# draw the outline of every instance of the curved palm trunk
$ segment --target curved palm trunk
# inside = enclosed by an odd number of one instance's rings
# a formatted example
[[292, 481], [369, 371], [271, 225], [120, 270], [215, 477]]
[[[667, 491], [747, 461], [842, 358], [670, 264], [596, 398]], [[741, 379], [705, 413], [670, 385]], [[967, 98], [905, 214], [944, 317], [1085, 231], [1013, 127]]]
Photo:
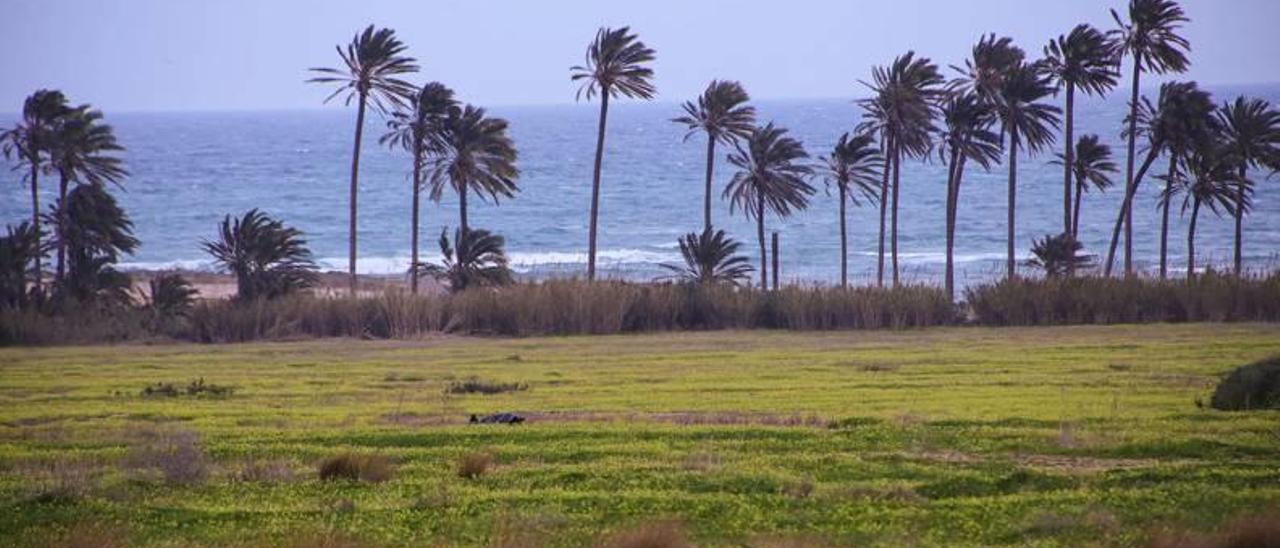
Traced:
[[32, 212], [32, 223], [36, 238], [37, 250], [34, 257], [33, 289], [39, 294], [42, 289], [42, 260], [39, 252], [42, 235], [40, 230], [39, 199], [38, 185], [39, 159], [37, 154], [33, 154], [30, 159], [31, 167], [31, 190]]
[[846, 200], [847, 190], [846, 183], [839, 184], [839, 195], [840, 205], [839, 210], [841, 269], [841, 288], [848, 288], [847, 275], [847, 235], [846, 212]]
[[357, 277], [356, 273], [357, 255], [357, 207], [359, 163], [363, 128], [366, 107], [367, 97], [363, 92], [359, 97], [351, 169], [349, 196], [349, 258], [348, 265], [350, 294], [355, 297], [357, 290]]
[[1082, 181], [1076, 181], [1074, 200], [1074, 205], [1072, 209], [1072, 218], [1070, 232], [1072, 238], [1078, 240], [1078, 231], [1081, 203], [1084, 190], [1084, 185]]
[[1015, 225], [1017, 158], [1018, 143], [1017, 127], [1010, 128], [1009, 168], [1007, 198], [1007, 279], [1013, 280], [1016, 275], [1015, 250]]
[[[892, 159], [890, 155], [886, 153], [886, 160], [884, 164], [882, 182], [879, 203], [880, 203], [879, 220], [879, 238], [877, 260], [877, 287], [883, 287], [884, 283], [884, 267], [885, 247], [886, 225], [886, 217], [888, 202], [888, 192]], [[892, 148], [892, 139], [889, 139], [885, 147], [885, 152], [888, 153]]]
[[704, 232], [710, 232], [712, 225], [711, 217], [712, 201], [712, 189], [714, 158], [715, 142], [714, 136], [708, 134], [708, 138], [705, 181], [704, 210]]
[[949, 173], [946, 221], [946, 256], [945, 283], [949, 301], [954, 302], [954, 249], [955, 233], [958, 214], [958, 197], [966, 158], [962, 156], [957, 157], [958, 151], [953, 148], [952, 153], [951, 167]]
[[1069, 81], [1066, 84], [1065, 124], [1064, 135], [1065, 140], [1064, 161], [1063, 232], [1069, 234], [1073, 234], [1072, 225], [1072, 170], [1074, 154], [1073, 123], [1074, 99], [1074, 83]]
[[1195, 277], [1195, 234], [1199, 209], [1201, 204], [1199, 198], [1193, 199], [1192, 213], [1189, 225], [1188, 234], [1188, 252], [1187, 275], [1188, 282]]
[[766, 249], [764, 225], [763, 219], [764, 213], [764, 197], [762, 191], [758, 199], [756, 215], [757, 221], [757, 231], [760, 253], [761, 290], [768, 291], [768, 278], [767, 261], [768, 257]]
[[610, 92], [609, 87], [603, 87], [601, 91], [601, 106], [598, 124], [598, 131], [593, 173], [592, 195], [590, 209], [588, 259], [588, 281], [594, 281], [597, 245], [598, 213], [603, 149], [605, 138], [608, 104]]
[[1158, 156], [1161, 146], [1153, 146], [1136, 176], [1132, 185], [1127, 185], [1126, 192], [1115, 222], [1104, 269], [1104, 276], [1110, 276], [1112, 269], [1122, 226], [1128, 212], [1131, 208], [1137, 189], [1150, 166]]
[[1136, 136], [1136, 116], [1141, 70], [1137, 57], [1134, 62], [1130, 106], [1126, 177], [1126, 191], [1128, 196], [1123, 214], [1124, 222], [1125, 244], [1124, 260], [1126, 276], [1132, 276], [1132, 209], [1129, 201], [1136, 190], [1137, 181], [1134, 175]]
[[900, 282], [898, 252], [898, 222], [900, 169], [901, 153], [895, 142], [894, 150], [892, 196], [891, 241], [893, 287], [898, 287]]
[[413, 159], [413, 177], [411, 225], [411, 250], [410, 279], [410, 289], [412, 294], [417, 294], [418, 290], [419, 242], [421, 173], [422, 149], [421, 143], [415, 141]]
[[[1160, 243], [1160, 278], [1163, 279], [1167, 278], [1167, 251], [1168, 233], [1169, 215], [1171, 196], [1169, 192], [1171, 188], [1167, 187], [1165, 200], [1161, 203], [1162, 219]], [[1172, 185], [1176, 171], [1176, 161], [1171, 157], [1169, 162], [1166, 185]]]
[[1237, 190], [1235, 198], [1234, 227], [1234, 246], [1233, 255], [1234, 272], [1236, 276], [1242, 275], [1242, 224], [1245, 188], [1246, 166], [1242, 164], [1239, 168], [1239, 174], [1240, 180], [1237, 184]]
[[57, 261], [55, 273], [55, 286], [63, 281], [65, 274], [66, 248], [62, 236], [64, 232], [62, 224], [64, 223], [64, 210], [69, 184], [69, 178], [66, 174], [60, 173], [58, 209], [56, 219], [58, 234], [56, 239], [57, 247]]

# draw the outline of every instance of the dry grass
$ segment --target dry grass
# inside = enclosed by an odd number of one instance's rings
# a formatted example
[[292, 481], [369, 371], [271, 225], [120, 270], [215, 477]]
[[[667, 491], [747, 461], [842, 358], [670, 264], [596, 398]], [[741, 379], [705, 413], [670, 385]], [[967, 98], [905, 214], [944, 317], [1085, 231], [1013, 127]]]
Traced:
[[472, 480], [476, 479], [484, 475], [493, 466], [494, 462], [493, 456], [489, 453], [485, 452], [475, 452], [466, 454], [459, 458], [456, 471], [458, 476], [465, 479]]
[[1228, 522], [1214, 532], [1209, 534], [1185, 531], [1163, 532], [1154, 535], [1148, 545], [1151, 548], [1272, 548], [1280, 546], [1280, 510], [1273, 509], [1261, 513], [1242, 516]]
[[159, 479], [171, 484], [190, 485], [202, 483], [209, 476], [209, 462], [198, 434], [190, 430], [175, 428], [171, 429], [145, 429], [132, 433], [131, 446], [122, 465], [138, 479], [149, 480]]
[[644, 523], [631, 528], [617, 532], [607, 536], [597, 545], [601, 548], [684, 548], [693, 546], [688, 539], [683, 524], [678, 521], [670, 520], [663, 520]]
[[389, 459], [383, 455], [346, 452], [323, 459], [317, 466], [318, 477], [322, 480], [340, 480], [361, 481], [369, 483], [380, 483], [390, 480], [394, 475], [394, 467]]

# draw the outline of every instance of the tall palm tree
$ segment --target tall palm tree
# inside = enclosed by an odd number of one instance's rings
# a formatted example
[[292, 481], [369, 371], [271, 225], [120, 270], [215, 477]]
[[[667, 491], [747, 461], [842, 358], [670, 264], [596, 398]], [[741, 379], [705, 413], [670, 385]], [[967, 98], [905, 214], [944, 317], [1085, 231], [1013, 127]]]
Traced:
[[1184, 213], [1190, 208], [1191, 216], [1188, 226], [1187, 248], [1188, 252], [1187, 275], [1189, 280], [1195, 276], [1195, 236], [1198, 215], [1203, 205], [1216, 215], [1220, 215], [1222, 210], [1234, 215], [1238, 206], [1247, 210], [1251, 205], [1252, 186], [1238, 185], [1238, 163], [1229, 150], [1216, 143], [1208, 143], [1193, 152], [1187, 158], [1187, 171], [1184, 182], [1186, 186], [1182, 209]]
[[[36, 247], [40, 247], [42, 232], [40, 225], [39, 184], [39, 175], [45, 168], [50, 155], [50, 140], [58, 120], [71, 111], [62, 91], [41, 89], [26, 98], [24, 102], [21, 120], [12, 128], [0, 135], [3, 153], [6, 158], [16, 161], [15, 170], [25, 169], [26, 173], [24, 177], [31, 189], [32, 216], [31, 229], [35, 235]], [[32, 285], [37, 295], [41, 294], [42, 278], [42, 254], [35, 254]]]
[[452, 110], [457, 108], [458, 103], [453, 97], [453, 91], [441, 83], [432, 82], [423, 86], [416, 95], [410, 110], [397, 110], [387, 122], [388, 131], [380, 139], [380, 143], [409, 151], [412, 157], [411, 239], [410, 284], [411, 293], [417, 294], [419, 276], [413, 271], [419, 264], [420, 193], [423, 186], [422, 169], [429, 153], [438, 152], [442, 148], [440, 136], [444, 122]]
[[679, 245], [684, 265], [666, 264], [659, 265], [673, 272], [671, 277], [684, 282], [704, 284], [728, 284], [736, 286], [749, 279], [750, 273], [753, 269], [748, 258], [737, 254], [742, 244], [727, 236], [723, 230], [706, 230], [699, 234], [689, 233], [679, 238]]
[[[1124, 21], [1114, 9], [1110, 11], [1118, 27], [1116, 31], [1120, 53], [1133, 58], [1126, 168], [1126, 194], [1131, 194], [1136, 183], [1135, 174], [1136, 129], [1140, 79], [1143, 72], [1162, 74], [1169, 72], [1179, 73], [1185, 71], [1189, 64], [1187, 53], [1190, 49], [1189, 42], [1178, 34], [1179, 27], [1189, 20], [1175, 0], [1130, 0], [1128, 8], [1128, 22]], [[1132, 275], [1132, 213], [1129, 207], [1124, 210], [1125, 250], [1125, 275]], [[1109, 276], [1111, 259], [1109, 255], [1106, 271]]]
[[940, 136], [939, 158], [948, 163], [948, 175], [945, 230], [946, 234], [946, 252], [945, 285], [949, 298], [954, 300], [954, 246], [956, 221], [958, 214], [958, 200], [965, 164], [971, 159], [986, 170], [999, 162], [1001, 151], [998, 135], [990, 129], [995, 119], [994, 109], [982, 101], [975, 92], [957, 90], [948, 94], [941, 107], [941, 112], [944, 123]]
[[1111, 158], [1111, 147], [1101, 142], [1096, 134], [1088, 134], [1080, 137], [1071, 152], [1069, 162], [1066, 154], [1059, 154], [1052, 164], [1067, 166], [1072, 172], [1072, 178], [1075, 185], [1070, 229], [1069, 233], [1077, 241], [1082, 194], [1091, 189], [1102, 192], [1114, 184], [1109, 176], [1119, 170]]
[[1053, 143], [1061, 109], [1040, 101], [1053, 93], [1053, 86], [1033, 65], [1023, 64], [1009, 70], [1005, 75], [1001, 84], [996, 112], [1003, 128], [1007, 132], [1009, 145], [1008, 156], [1009, 170], [1007, 200], [1007, 276], [1010, 280], [1016, 276], [1015, 247], [1016, 191], [1017, 181], [1017, 159], [1019, 146], [1025, 144], [1028, 152], [1035, 153]]
[[793, 211], [806, 209], [809, 197], [816, 191], [806, 180], [811, 174], [811, 169], [800, 162], [809, 156], [799, 141], [786, 135], [787, 131], [771, 124], [755, 129], [744, 145], [736, 144], [736, 151], [728, 156], [729, 163], [738, 168], [722, 195], [730, 199], [731, 213], [739, 208], [756, 221], [761, 263], [761, 289], [768, 290], [767, 258], [765, 243], [764, 216], [767, 211], [781, 218], [789, 217]]
[[1238, 276], [1242, 271], [1242, 223], [1244, 208], [1245, 188], [1248, 184], [1247, 171], [1248, 167], [1266, 167], [1274, 171], [1280, 169], [1280, 110], [1272, 108], [1268, 102], [1253, 98], [1237, 97], [1236, 101], [1222, 105], [1217, 114], [1222, 130], [1224, 144], [1237, 161], [1238, 169], [1236, 206], [1234, 210], [1235, 232], [1233, 260], [1234, 271]]
[[487, 197], [496, 204], [501, 197], [511, 198], [519, 190], [515, 182], [519, 175], [516, 163], [518, 153], [513, 142], [507, 135], [508, 122], [503, 118], [487, 117], [485, 109], [467, 105], [460, 109], [453, 109], [443, 122], [440, 134], [440, 149], [431, 163], [431, 199], [439, 201], [447, 185], [459, 198], [459, 229], [455, 243], [459, 249], [469, 249], [465, 240], [470, 236], [468, 218], [467, 195], [474, 191], [483, 201]]
[[920, 158], [926, 157], [932, 145], [933, 121], [936, 115], [936, 102], [943, 92], [944, 80], [936, 65], [927, 58], [917, 58], [911, 51], [897, 58], [889, 67], [877, 67], [873, 69], [873, 82], [863, 82], [875, 92], [873, 96], [860, 102], [867, 114], [867, 120], [858, 126], [861, 131], [878, 133], [887, 146], [887, 165], [892, 167], [892, 183], [889, 189], [890, 209], [890, 238], [894, 286], [899, 284], [899, 273], [897, 237], [900, 166], [903, 157]]
[[592, 196], [590, 209], [588, 259], [588, 281], [594, 281], [597, 244], [599, 197], [602, 159], [609, 100], [621, 96], [648, 100], [655, 96], [656, 90], [652, 82], [653, 70], [645, 65], [655, 59], [655, 51], [649, 48], [625, 27], [613, 29], [603, 26], [587, 49], [584, 64], [571, 67], [571, 81], [583, 81], [577, 93], [578, 100], [584, 97], [589, 101], [598, 93], [601, 99], [596, 149], [593, 171]]
[[746, 104], [750, 97], [740, 83], [733, 81], [721, 81], [713, 80], [696, 102], [687, 101], [682, 106], [686, 114], [671, 121], [688, 126], [685, 140], [700, 131], [705, 132], [708, 138], [705, 177], [704, 210], [704, 232], [710, 231], [712, 225], [711, 218], [712, 183], [715, 152], [715, 145], [719, 142], [727, 146], [733, 144], [737, 139], [749, 136], [755, 124], [755, 108]]
[[1010, 70], [1023, 64], [1026, 52], [1014, 45], [1011, 37], [999, 37], [993, 33], [981, 37], [971, 49], [971, 57], [965, 60], [963, 67], [952, 65], [952, 69], [960, 73], [962, 77], [952, 83], [952, 88], [964, 88], [973, 91], [982, 101], [992, 105], [998, 102], [1005, 75]]
[[1076, 143], [1074, 136], [1074, 99], [1077, 88], [1091, 96], [1102, 96], [1116, 86], [1119, 75], [1116, 60], [1116, 45], [1109, 36], [1087, 24], [1079, 24], [1068, 34], [1051, 41], [1044, 49], [1044, 58], [1038, 66], [1065, 95], [1064, 115], [1063, 208], [1063, 232], [1072, 234], [1072, 194], [1073, 156]]
[[848, 287], [847, 262], [847, 204], [860, 205], [859, 197], [871, 203], [878, 201], [877, 188], [884, 161], [873, 135], [869, 133], [862, 133], [852, 136], [845, 132], [839, 139], [829, 155], [820, 157], [817, 171], [824, 177], [828, 184], [837, 188], [839, 206], [841, 287]]
[[[1176, 171], [1184, 156], [1195, 147], [1214, 138], [1217, 123], [1214, 117], [1215, 106], [1209, 93], [1199, 89], [1195, 82], [1169, 82], [1162, 85], [1155, 105], [1145, 98], [1140, 100], [1134, 119], [1130, 124], [1136, 134], [1146, 137], [1146, 156], [1127, 189], [1114, 225], [1104, 268], [1104, 275], [1110, 275], [1122, 227], [1130, 212], [1135, 195], [1146, 173], [1152, 164], [1161, 154], [1168, 153], [1169, 157], [1168, 173], [1162, 178], [1168, 181], [1177, 181]], [[1167, 224], [1168, 205], [1163, 203], [1163, 214]], [[1162, 229], [1162, 242], [1166, 239]]]
[[[69, 111], [59, 119], [50, 135], [49, 165], [59, 176], [59, 204], [65, 203], [69, 187], [71, 183], [98, 185], [109, 183], [119, 185], [128, 174], [121, 159], [113, 154], [125, 150], [117, 143], [112, 127], [102, 122], [102, 113], [92, 109], [86, 104]], [[55, 280], [61, 280], [65, 272], [66, 249], [64, 244], [58, 243]], [[54, 218], [60, 223], [65, 221], [64, 216], [55, 211]]]
[[335, 46], [344, 66], [340, 68], [315, 68], [309, 69], [321, 75], [307, 80], [312, 83], [337, 84], [338, 88], [325, 99], [326, 103], [336, 97], [344, 96], [344, 103], [349, 106], [354, 99], [357, 104], [357, 116], [352, 156], [349, 195], [349, 279], [351, 295], [355, 295], [357, 286], [356, 270], [357, 252], [357, 202], [359, 162], [366, 107], [372, 102], [373, 109], [384, 115], [392, 108], [404, 105], [415, 92], [414, 86], [398, 77], [419, 70], [414, 59], [403, 54], [407, 47], [395, 36], [394, 30], [385, 28], [377, 29], [372, 24], [354, 37], [344, 50], [341, 45]]

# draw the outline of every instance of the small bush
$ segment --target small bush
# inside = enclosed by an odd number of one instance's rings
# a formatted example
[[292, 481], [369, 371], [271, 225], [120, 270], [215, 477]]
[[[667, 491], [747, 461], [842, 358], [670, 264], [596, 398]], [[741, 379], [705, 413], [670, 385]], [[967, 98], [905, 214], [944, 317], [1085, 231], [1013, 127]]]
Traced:
[[281, 459], [265, 460], [251, 459], [241, 463], [240, 468], [236, 471], [235, 478], [240, 481], [258, 483], [287, 483], [292, 481], [296, 478], [292, 461]]
[[507, 383], [495, 381], [487, 381], [481, 380], [475, 377], [471, 377], [462, 381], [455, 381], [446, 386], [445, 392], [449, 394], [478, 394], [489, 395], [501, 393], [527, 390], [528, 386], [526, 383], [516, 382]]
[[1148, 544], [1150, 548], [1262, 548], [1280, 546], [1280, 511], [1272, 510], [1268, 512], [1238, 517], [1224, 524], [1215, 533], [1205, 534], [1186, 531], [1176, 532], [1164, 532], [1154, 535]]
[[45, 541], [39, 542], [38, 545], [54, 548], [125, 548], [131, 545], [128, 531], [123, 529], [118, 526], [93, 522], [81, 522], [73, 525], [63, 533]]
[[1219, 383], [1214, 392], [1210, 401], [1210, 406], [1215, 409], [1229, 411], [1260, 409], [1280, 409], [1280, 356], [1272, 358], [1237, 368]]
[[141, 393], [143, 398], [158, 397], [177, 397], [182, 396], [220, 398], [229, 396], [234, 393], [235, 388], [231, 386], [225, 386], [213, 384], [207, 384], [203, 378], [199, 378], [182, 387], [177, 386], [172, 383], [164, 383], [158, 382], [144, 388]]
[[89, 495], [97, 485], [101, 474], [100, 468], [85, 461], [61, 459], [18, 468], [18, 472], [23, 476], [23, 480], [31, 489], [30, 495], [33, 499], [41, 501], [67, 501], [82, 498]]
[[167, 483], [189, 485], [201, 483], [207, 478], [209, 465], [208, 460], [197, 434], [191, 430], [177, 429], [175, 430], [145, 430], [136, 434], [124, 461], [125, 468], [133, 472], [142, 479], [153, 479], [157, 476]]
[[379, 483], [389, 480], [394, 474], [394, 469], [389, 459], [385, 456], [373, 454], [360, 454], [348, 452], [329, 457], [321, 461], [318, 466], [318, 475], [321, 480], [339, 480], [362, 481], [370, 483]]
[[457, 475], [462, 478], [472, 480], [476, 479], [485, 474], [494, 463], [494, 460], [491, 454], [484, 452], [477, 452], [464, 455], [459, 459], [457, 467]]
[[602, 548], [683, 548], [692, 546], [686, 535], [683, 525], [677, 521], [666, 520], [646, 523], [618, 532], [606, 537], [598, 544]]

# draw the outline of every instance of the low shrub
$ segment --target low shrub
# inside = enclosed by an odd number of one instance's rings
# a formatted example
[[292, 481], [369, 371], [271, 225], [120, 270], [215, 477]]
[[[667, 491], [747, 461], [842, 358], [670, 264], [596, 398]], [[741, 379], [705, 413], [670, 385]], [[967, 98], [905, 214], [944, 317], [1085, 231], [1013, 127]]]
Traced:
[[291, 461], [283, 459], [272, 459], [266, 460], [250, 459], [241, 463], [235, 474], [236, 479], [243, 482], [262, 483], [272, 484], [277, 483], [287, 483], [293, 481], [295, 477], [294, 465]]
[[1215, 409], [1227, 411], [1235, 411], [1259, 409], [1280, 409], [1280, 357], [1275, 357], [1240, 367], [1226, 376], [1216, 387], [1210, 401], [1210, 406]]
[[318, 475], [321, 480], [339, 480], [362, 481], [370, 483], [380, 483], [391, 479], [394, 474], [394, 468], [390, 460], [385, 456], [374, 454], [362, 454], [346, 452], [323, 459], [317, 467]]
[[197, 433], [186, 429], [156, 430], [147, 429], [133, 434], [131, 446], [124, 460], [124, 467], [141, 480], [160, 479], [168, 483], [190, 485], [201, 483], [207, 478], [209, 466], [208, 458], [201, 444]]
[[17, 470], [23, 478], [23, 482], [29, 486], [31, 498], [39, 501], [67, 501], [79, 499], [89, 495], [96, 487], [102, 472], [98, 466], [81, 460], [68, 460], [59, 459], [21, 466]]
[[117, 525], [88, 521], [73, 524], [66, 531], [32, 544], [52, 548], [125, 548], [132, 545], [129, 532]]
[[451, 382], [446, 386], [445, 391], [448, 394], [480, 394], [489, 395], [501, 393], [527, 390], [529, 386], [525, 383], [515, 382], [486, 381], [473, 377], [464, 380]]
[[457, 475], [462, 478], [472, 480], [476, 479], [485, 474], [494, 463], [493, 456], [486, 452], [476, 452], [463, 455], [459, 460], [457, 466]]
[[603, 538], [599, 544], [600, 548], [683, 548], [693, 546], [687, 537], [684, 526], [680, 522], [672, 520], [663, 520], [644, 523], [631, 528], [614, 533]]
[[160, 397], [177, 397], [182, 396], [220, 398], [232, 395], [234, 391], [234, 387], [206, 383], [203, 378], [199, 378], [182, 387], [177, 386], [172, 383], [155, 383], [144, 388], [141, 393], [143, 398]]
[[1237, 517], [1220, 526], [1217, 531], [1208, 534], [1186, 531], [1165, 531], [1152, 536], [1148, 544], [1150, 548], [1258, 548], [1280, 546], [1280, 511], [1273, 509], [1267, 512]]

